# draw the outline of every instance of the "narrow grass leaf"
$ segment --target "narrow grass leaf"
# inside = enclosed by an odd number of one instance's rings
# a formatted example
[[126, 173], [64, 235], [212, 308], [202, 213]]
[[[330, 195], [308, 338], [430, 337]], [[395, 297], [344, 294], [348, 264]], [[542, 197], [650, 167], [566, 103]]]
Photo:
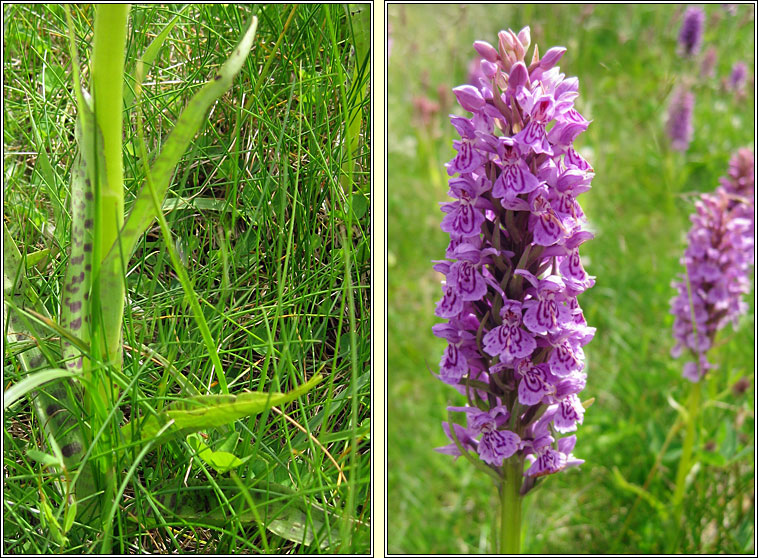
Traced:
[[[153, 40], [145, 50], [141, 58], [145, 68], [145, 74], [149, 71], [166, 39], [171, 31], [184, 13], [191, 5], [187, 4], [179, 10], [173, 18], [165, 24], [162, 30]], [[124, 103], [124, 107], [130, 107], [135, 97], [135, 91], [129, 87], [125, 87], [123, 95]]]

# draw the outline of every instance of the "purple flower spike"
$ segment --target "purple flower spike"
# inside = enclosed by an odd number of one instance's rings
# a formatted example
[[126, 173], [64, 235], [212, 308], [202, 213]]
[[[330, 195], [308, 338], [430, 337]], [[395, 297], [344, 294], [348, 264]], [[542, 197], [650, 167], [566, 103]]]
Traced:
[[693, 132], [692, 119], [694, 104], [694, 94], [680, 89], [674, 93], [669, 109], [667, 128], [667, 132], [671, 140], [672, 148], [678, 151], [686, 151], [692, 139]]
[[728, 83], [728, 88], [732, 91], [739, 93], [743, 90], [745, 83], [747, 79], [748, 71], [746, 64], [743, 62], [736, 62], [731, 71]]
[[705, 21], [705, 14], [701, 7], [690, 7], [685, 12], [678, 39], [680, 52], [683, 56], [690, 57], [698, 53], [701, 45], [704, 25]]
[[[467, 414], [467, 426], [442, 424], [448, 438], [457, 437], [463, 451], [472, 454], [501, 475], [512, 456], [531, 464], [525, 475], [534, 477], [552, 474], [583, 463], [572, 455], [576, 437], [559, 435], [576, 431], [583, 421], [584, 411], [579, 394], [586, 387], [585, 347], [596, 331], [587, 325], [577, 298], [595, 282], [581, 263], [582, 244], [591, 238], [578, 197], [589, 190], [594, 174], [592, 166], [574, 147], [574, 143], [590, 125], [573, 104], [579, 95], [579, 80], [562, 74], [556, 65], [566, 53], [564, 46], [548, 49], [541, 60], [536, 45], [530, 55], [531, 35], [528, 26], [517, 33], [510, 30], [499, 32], [496, 46], [480, 40], [473, 43], [481, 72], [469, 83], [453, 90], [466, 116], [451, 116], [451, 123], [460, 137], [452, 142], [456, 155], [447, 163], [450, 201], [441, 204], [442, 228], [450, 237], [444, 260], [435, 262], [434, 269], [445, 276], [442, 296], [434, 313], [448, 322], [434, 325], [433, 333], [447, 342], [439, 364], [439, 379], [467, 398], [466, 406], [450, 407], [448, 411]], [[455, 443], [436, 450], [457, 457], [462, 453]], [[524, 493], [536, 485], [533, 479], [523, 486]]]
[[713, 193], [701, 195], [695, 206], [696, 212], [691, 218], [693, 224], [688, 234], [688, 245], [681, 260], [686, 270], [672, 285], [678, 293], [671, 301], [671, 312], [675, 317], [673, 329], [676, 342], [671, 355], [678, 358], [686, 349], [693, 359], [684, 365], [683, 376], [693, 382], [699, 381], [712, 366], [706, 356], [718, 331], [730, 322], [736, 327], [739, 316], [746, 313], [748, 306], [741, 298], [750, 291], [749, 269], [754, 264], [754, 155], [749, 149], [741, 149], [731, 158], [728, 176], [721, 179], [721, 186]]

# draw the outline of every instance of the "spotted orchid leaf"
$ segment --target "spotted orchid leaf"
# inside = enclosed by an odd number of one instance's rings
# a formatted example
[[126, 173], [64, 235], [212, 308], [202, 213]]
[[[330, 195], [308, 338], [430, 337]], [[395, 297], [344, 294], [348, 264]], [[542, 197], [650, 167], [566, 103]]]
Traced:
[[[174, 170], [190, 143], [206, 120], [207, 111], [216, 100], [231, 87], [246, 58], [252, 47], [257, 27], [257, 18], [253, 17], [246, 31], [233, 52], [212, 78], [194, 95], [182, 112], [163, 146], [161, 152], [151, 166], [153, 184], [159, 199], [165, 198]], [[147, 229], [156, 217], [155, 211], [149, 190], [145, 184], [140, 192], [131, 210], [121, 233], [121, 252], [116, 244], [109, 251], [105, 262], [119, 261], [123, 255], [126, 260], [135, 247], [139, 238]]]

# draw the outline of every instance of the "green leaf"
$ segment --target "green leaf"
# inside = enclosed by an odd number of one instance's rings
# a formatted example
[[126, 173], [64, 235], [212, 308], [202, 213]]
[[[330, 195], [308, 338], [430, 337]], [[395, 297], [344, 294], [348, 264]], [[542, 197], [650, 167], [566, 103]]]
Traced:
[[[309, 545], [313, 544], [315, 536], [318, 535], [320, 541], [319, 547], [323, 549], [339, 541], [339, 536], [337, 526], [338, 522], [336, 518], [331, 518], [331, 542], [326, 530], [327, 519], [325, 510], [313, 504], [307, 506], [303, 504], [297, 506], [291, 505], [287, 506], [274, 504], [269, 504], [269, 508], [273, 508], [275, 518], [265, 522], [267, 529], [280, 537], [293, 542]], [[280, 488], [286, 490], [285, 486]]]
[[[257, 514], [266, 528], [273, 533], [287, 540], [300, 544], [311, 545], [318, 539], [319, 547], [323, 549], [340, 541], [338, 526], [340, 520], [290, 487], [271, 482], [263, 482], [250, 479], [239, 479], [243, 486], [222, 485], [221, 488], [236, 511], [236, 517], [243, 523], [253, 523]], [[228, 510], [217, 507], [210, 508], [210, 502], [216, 501], [218, 497], [212, 487], [206, 484], [201, 486], [180, 487], [161, 494], [155, 499], [166, 507], [163, 513], [172, 514], [184, 520], [203, 524], [225, 526], [229, 523]], [[149, 513], [143, 526], [150, 529], [156, 522]], [[255, 511], [248, 504], [252, 501]]]
[[194, 433], [187, 436], [187, 441], [191, 448], [197, 452], [198, 457], [217, 471], [222, 474], [227, 472], [242, 465], [253, 456], [249, 455], [242, 460], [230, 452], [224, 451], [214, 451], [204, 443], [199, 435]]
[[355, 218], [359, 220], [363, 218], [367, 211], [369, 206], [369, 200], [365, 195], [361, 194], [354, 194], [352, 200], [352, 206]]
[[68, 539], [65, 537], [60, 525], [51, 508], [44, 496], [41, 500], [42, 515], [47, 526], [52, 536], [59, 544], [64, 545], [68, 544]]
[[[157, 196], [161, 201], [165, 196], [176, 166], [192, 140], [206, 120], [206, 114], [211, 105], [232, 86], [234, 78], [240, 70], [252, 46], [257, 27], [257, 18], [253, 17], [246, 31], [235, 49], [213, 78], [202, 87], [192, 98], [182, 112], [161, 151], [151, 168], [151, 173]], [[133, 206], [122, 230], [121, 243], [126, 260], [130, 256], [140, 237], [155, 219], [156, 215], [149, 189], [144, 185]], [[115, 262], [120, 261], [120, 252], [117, 244], [111, 247], [106, 259]], [[104, 263], [104, 267], [112, 267]]]
[[50, 249], [46, 248], [27, 254], [26, 260], [27, 266], [36, 266], [41, 263], [48, 259], [50, 255]]
[[370, 52], [371, 30], [371, 6], [367, 4], [350, 4], [349, 9], [352, 16], [351, 20], [356, 58], [360, 65]]
[[70, 498], [70, 502], [65, 511], [64, 519], [63, 532], [66, 533], [71, 529], [75, 520], [78, 508], [77, 504], [77, 500], [74, 498]]
[[14, 402], [43, 384], [56, 379], [76, 376], [74, 372], [62, 369], [49, 369], [27, 375], [21, 380], [13, 385], [4, 392], [3, 397], [3, 408], [4, 410], [11, 406]]
[[44, 87], [46, 94], [50, 95], [55, 93], [59, 89], [66, 83], [67, 72], [63, 66], [57, 64], [53, 65], [46, 65], [43, 72], [44, 80]]
[[62, 468], [63, 466], [62, 461], [55, 456], [32, 448], [26, 449], [26, 455], [31, 459], [46, 466]]
[[[255, 392], [236, 395], [208, 395], [191, 397], [174, 402], [166, 409], [145, 419], [140, 428], [136, 429], [140, 440], [145, 441], [152, 440], [166, 423], [173, 420], [173, 425], [167, 434], [174, 435], [181, 433], [185, 434], [225, 425], [242, 418], [258, 414], [272, 407], [285, 404], [298, 398], [309, 391], [322, 380], [322, 376], [318, 374], [301, 386], [287, 393], [271, 392]], [[133, 439], [132, 432], [133, 425], [131, 421], [122, 428], [122, 432], [127, 440]]]
[[224, 442], [220, 446], [218, 450], [228, 452], [233, 452], [239, 440], [239, 433], [235, 430], [231, 430], [227, 437], [225, 438]]

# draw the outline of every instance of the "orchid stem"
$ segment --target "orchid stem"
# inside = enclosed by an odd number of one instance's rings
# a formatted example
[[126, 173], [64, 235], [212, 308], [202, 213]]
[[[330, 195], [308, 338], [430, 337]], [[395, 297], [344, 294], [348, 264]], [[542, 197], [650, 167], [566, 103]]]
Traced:
[[499, 490], [501, 499], [500, 506], [500, 554], [519, 554], [521, 547], [521, 524], [522, 498], [520, 491], [523, 479], [523, 462], [521, 457], [514, 456], [504, 462], [504, 469], [503, 482]]

